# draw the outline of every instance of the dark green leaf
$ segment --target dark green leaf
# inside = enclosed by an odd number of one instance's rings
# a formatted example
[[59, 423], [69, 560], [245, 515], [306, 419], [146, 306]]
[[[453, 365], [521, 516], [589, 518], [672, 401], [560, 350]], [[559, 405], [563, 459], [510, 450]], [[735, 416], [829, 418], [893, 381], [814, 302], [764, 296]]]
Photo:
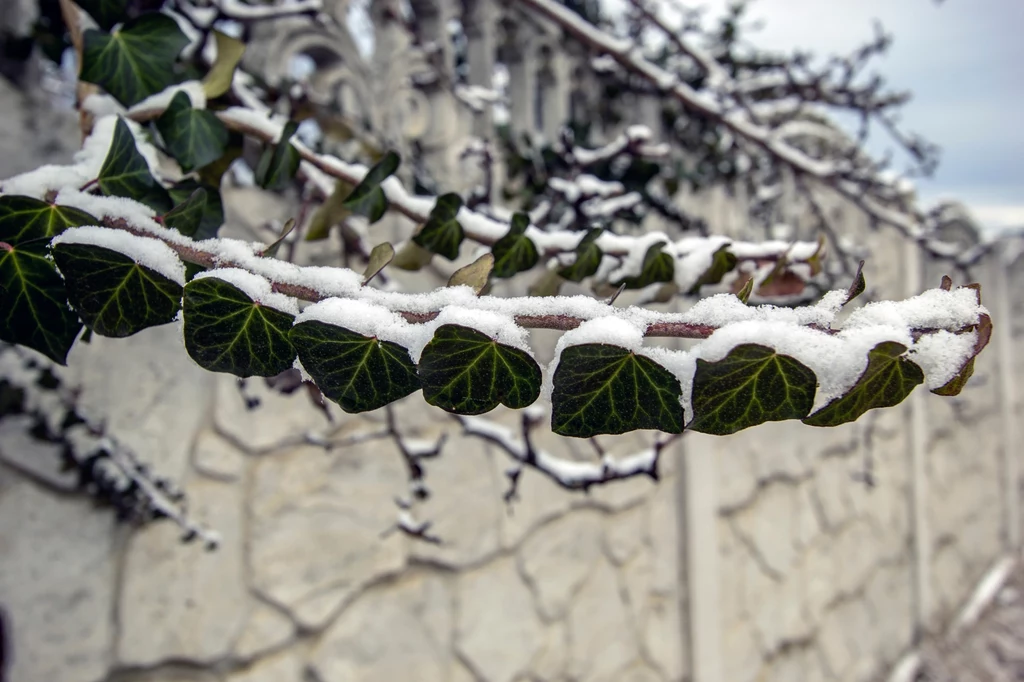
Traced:
[[0, 246], [0, 340], [29, 347], [40, 352], [61, 365], [66, 364], [67, 354], [82, 327], [76, 314], [68, 304], [65, 285], [52, 262], [47, 259], [48, 240], [44, 238], [11, 247]]
[[556, 434], [577, 437], [590, 437], [602, 434], [618, 434], [641, 429], [656, 429], [670, 433], [681, 433], [684, 427], [684, 417], [680, 399], [682, 389], [678, 379], [670, 372], [650, 359], [616, 346], [604, 344], [585, 344], [566, 348], [562, 353], [553, 379], [552, 408], [552, 428]]
[[85, 323], [97, 334], [110, 337], [127, 337], [147, 328], [172, 322], [180, 309], [182, 286], [163, 275], [137, 263], [129, 256], [104, 247], [73, 243], [59, 243], [52, 248], [52, 255], [65, 280], [70, 301]]
[[383, 190], [380, 185], [383, 181], [396, 172], [400, 164], [400, 156], [393, 151], [388, 151], [381, 160], [369, 169], [361, 182], [357, 185], [343, 202], [343, 206], [349, 210], [365, 217], [372, 223], [379, 221], [383, 216], [389, 205]]
[[848, 393], [833, 400], [823, 408], [803, 420], [805, 424], [816, 426], [833, 426], [854, 421], [870, 409], [895, 406], [904, 400], [916, 386], [925, 380], [921, 367], [902, 356], [908, 349], [900, 343], [888, 341], [880, 343], [869, 352], [867, 367], [856, 383]]
[[137, 149], [135, 139], [127, 123], [119, 117], [115, 127], [112, 143], [98, 176], [98, 184], [104, 195], [130, 198], [148, 205], [158, 211], [163, 212], [171, 208], [171, 201], [169, 195], [152, 175], [145, 159]]
[[148, 12], [125, 23], [121, 29], [113, 34], [90, 29], [84, 32], [83, 62], [80, 77], [83, 81], [99, 85], [125, 106], [129, 107], [175, 83], [177, 79], [174, 64], [179, 54], [189, 41], [174, 19], [162, 13]]
[[866, 261], [860, 260], [859, 264], [852, 283], [848, 290], [846, 299], [842, 305], [845, 305], [858, 296], [866, 289], [866, 281], [863, 274], [863, 268]]
[[616, 287], [624, 284], [627, 289], [640, 289], [657, 282], [668, 282], [673, 280], [675, 264], [672, 256], [662, 251], [664, 243], [658, 243], [649, 247], [645, 255], [640, 275], [627, 277], [614, 283]]
[[98, 224], [98, 220], [89, 214], [74, 208], [52, 204], [30, 197], [11, 195], [0, 196], [0, 241], [15, 246], [22, 242], [38, 239], [55, 237], [69, 227]]
[[458, 258], [459, 248], [464, 236], [464, 232], [456, 217], [462, 206], [462, 199], [458, 194], [450, 193], [438, 198], [427, 221], [422, 228], [413, 238], [414, 242], [434, 253], [439, 254], [453, 261]]
[[295, 319], [292, 315], [257, 303], [234, 285], [213, 276], [189, 281], [184, 288], [184, 338], [187, 352], [200, 366], [211, 371], [230, 373], [240, 377], [259, 376], [265, 377], [274, 376], [292, 367], [297, 353], [287, 335]]
[[525, 236], [525, 231], [529, 224], [529, 216], [524, 213], [517, 213], [513, 215], [509, 232], [495, 243], [492, 250], [494, 258], [493, 277], [504, 278], [510, 277], [521, 271], [528, 270], [535, 266], [539, 259], [537, 248], [531, 240]]
[[176, 184], [168, 190], [170, 196], [173, 202], [178, 203], [186, 202], [201, 188], [205, 193], [201, 218], [196, 231], [189, 236], [196, 240], [208, 239], [216, 236], [219, 229], [224, 223], [224, 211], [220, 192], [216, 187], [190, 179], [186, 179]]
[[194, 109], [189, 94], [180, 90], [172, 99], [166, 110], [156, 121], [156, 126], [167, 147], [167, 151], [177, 160], [182, 170], [186, 173], [205, 166], [219, 159], [226, 151], [229, 137], [227, 127], [211, 112], [204, 109]]
[[179, 204], [163, 216], [163, 222], [165, 226], [176, 230], [182, 234], [191, 237], [197, 232], [202, 221], [207, 201], [206, 191], [200, 187], [195, 190], [185, 201]]
[[817, 385], [817, 379], [813, 371], [792, 357], [776, 353], [772, 348], [754, 344], [745, 344], [734, 347], [721, 361], [713, 362], [697, 359], [692, 394], [694, 417], [689, 428], [698, 432], [725, 435], [768, 421], [801, 419], [807, 416], [812, 406]]
[[298, 123], [294, 121], [288, 121], [283, 129], [281, 137], [278, 142], [265, 148], [258, 162], [255, 172], [255, 181], [261, 188], [277, 191], [282, 190], [288, 187], [297, 173], [301, 160], [299, 153], [289, 141], [298, 128]]
[[596, 243], [596, 240], [604, 230], [597, 228], [589, 230], [576, 247], [576, 257], [574, 262], [570, 265], [562, 268], [558, 273], [562, 278], [575, 282], [579, 282], [595, 273], [599, 267], [603, 253]]
[[108, 31], [118, 23], [123, 22], [127, 14], [127, 0], [78, 0], [77, 5], [91, 16], [102, 30]]
[[712, 285], [720, 283], [724, 276], [730, 272], [735, 268], [737, 261], [737, 257], [728, 249], [728, 245], [724, 245], [715, 252], [712, 258], [712, 263], [708, 270], [704, 272], [693, 286], [688, 293], [690, 295], [696, 295], [701, 287], [707, 285]]
[[376, 409], [415, 392], [420, 386], [416, 367], [405, 348], [394, 343], [363, 336], [347, 329], [317, 321], [306, 321], [295, 325], [289, 334], [303, 366], [326, 397], [338, 403], [346, 412], [357, 413]]
[[525, 408], [539, 398], [542, 377], [540, 369], [536, 362], [524, 351], [499, 343], [479, 331], [458, 325], [447, 324], [439, 327], [421, 355], [419, 374], [426, 401], [447, 411], [467, 415], [486, 413], [501, 404], [514, 409]]

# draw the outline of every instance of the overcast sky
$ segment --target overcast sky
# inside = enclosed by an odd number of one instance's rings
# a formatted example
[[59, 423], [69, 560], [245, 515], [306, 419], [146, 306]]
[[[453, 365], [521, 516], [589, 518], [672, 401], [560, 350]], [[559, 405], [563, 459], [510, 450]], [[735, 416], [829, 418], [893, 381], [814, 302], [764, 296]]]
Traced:
[[[803, 47], [820, 55], [849, 50], [872, 36], [872, 20], [879, 19], [896, 40], [888, 54], [877, 62], [879, 72], [888, 77], [891, 86], [913, 91], [914, 100], [904, 109], [905, 128], [920, 133], [943, 148], [940, 167], [933, 179], [918, 181], [919, 194], [927, 206], [937, 199], [961, 199], [980, 222], [989, 227], [1024, 226], [1024, 0], [945, 0], [940, 5], [931, 0], [754, 0], [749, 16], [766, 20], [754, 42], [762, 47], [784, 49]], [[701, 0], [712, 11], [726, 7], [728, 0]]]

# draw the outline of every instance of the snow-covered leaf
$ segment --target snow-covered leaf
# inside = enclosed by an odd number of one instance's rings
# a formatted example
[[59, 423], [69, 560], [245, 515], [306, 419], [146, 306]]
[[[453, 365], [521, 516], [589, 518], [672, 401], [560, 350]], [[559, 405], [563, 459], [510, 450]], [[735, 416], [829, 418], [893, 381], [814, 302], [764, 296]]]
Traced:
[[315, 320], [299, 322], [291, 329], [290, 336], [303, 366], [326, 397], [338, 403], [347, 413], [358, 413], [376, 409], [411, 394], [420, 388], [417, 370], [406, 349], [397, 344], [362, 335], [341, 327]]
[[952, 379], [942, 386], [931, 391], [935, 394], [945, 396], [955, 396], [959, 394], [974, 372], [976, 356], [989, 344], [992, 332], [992, 324], [990, 316], [983, 313], [976, 328], [977, 338], [972, 354], [960, 370]]
[[526, 352], [501, 343], [476, 330], [459, 325], [447, 324], [439, 327], [421, 354], [419, 373], [426, 401], [447, 411], [459, 414], [471, 415], [485, 413], [501, 404], [514, 409], [527, 407], [539, 398], [542, 378], [539, 366]]
[[657, 282], [668, 282], [673, 280], [675, 269], [674, 259], [671, 255], [663, 251], [664, 243], [657, 243], [650, 246], [645, 254], [641, 271], [638, 275], [626, 277], [612, 284], [616, 287], [624, 285], [628, 289], [640, 289]]
[[562, 352], [553, 379], [552, 408], [552, 429], [557, 434], [582, 438], [605, 434], [618, 434], [639, 429], [656, 429], [670, 433], [681, 433], [684, 427], [684, 416], [680, 400], [682, 389], [678, 379], [670, 372], [649, 358], [611, 344], [591, 343], [568, 347]]
[[162, 13], [148, 12], [125, 23], [118, 32], [111, 33], [90, 29], [85, 32], [81, 80], [101, 86], [124, 106], [129, 107], [152, 95], [160, 92], [178, 80], [174, 66], [177, 57], [189, 41], [174, 19]]
[[723, 245], [713, 254], [711, 266], [702, 274], [694, 284], [688, 293], [691, 295], [697, 294], [702, 286], [717, 284], [721, 281], [724, 276], [734, 269], [737, 263], [737, 257], [729, 250], [728, 245]]
[[903, 356], [907, 349], [904, 345], [891, 341], [878, 343], [870, 352], [866, 369], [848, 393], [835, 399], [818, 411], [803, 420], [807, 424], [814, 426], [834, 426], [856, 420], [867, 411], [874, 408], [895, 406], [904, 400], [916, 386], [924, 382], [924, 375], [920, 367]]
[[66, 283], [69, 300], [83, 320], [95, 333], [109, 337], [127, 337], [147, 328], [172, 322], [180, 309], [182, 292], [181, 284], [117, 251], [100, 246], [75, 243], [57, 243], [52, 250], [52, 255]]
[[0, 196], [0, 241], [15, 246], [22, 242], [53, 237], [59, 234], [69, 227], [98, 224], [96, 218], [85, 212], [74, 208], [52, 204], [30, 197], [11, 195]]
[[295, 316], [268, 306], [257, 303], [239, 287], [215, 277], [203, 277], [188, 282], [184, 289], [184, 337], [186, 350], [196, 363], [210, 371], [230, 373], [240, 377], [257, 376], [267, 377], [276, 375], [293, 366], [296, 352], [288, 336]]
[[814, 372], [792, 357], [778, 353], [771, 348], [756, 344], [743, 344], [735, 347], [721, 361], [713, 362], [697, 359], [692, 394], [694, 418], [688, 428], [700, 432], [721, 435], [729, 434], [764, 422], [805, 418], [813, 405], [817, 382]]
[[596, 228], [588, 231], [576, 247], [574, 263], [559, 270], [560, 277], [570, 281], [579, 282], [595, 273], [599, 267], [602, 257], [602, 250], [596, 245], [596, 240], [604, 230]]
[[130, 198], [145, 204], [159, 211], [166, 211], [172, 206], [169, 194], [152, 175], [148, 164], [137, 148], [135, 138], [125, 120], [119, 117], [115, 126], [112, 142], [97, 179], [97, 183], [104, 195]]

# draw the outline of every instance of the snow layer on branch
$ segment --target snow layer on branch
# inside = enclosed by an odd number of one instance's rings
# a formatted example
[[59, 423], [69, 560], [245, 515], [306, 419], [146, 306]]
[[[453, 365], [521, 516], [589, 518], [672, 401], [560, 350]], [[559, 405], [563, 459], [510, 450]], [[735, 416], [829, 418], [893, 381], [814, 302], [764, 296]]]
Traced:
[[174, 97], [178, 92], [185, 92], [190, 98], [192, 107], [196, 109], [206, 109], [206, 95], [203, 85], [200, 81], [192, 80], [170, 86], [163, 90], [144, 99], [131, 107], [128, 111], [131, 114], [142, 111], [151, 110], [163, 110], [167, 108]]
[[219, 268], [219, 269], [201, 272], [194, 277], [193, 281], [208, 278], [216, 278], [233, 285], [239, 289], [255, 302], [288, 314], [295, 315], [299, 313], [297, 301], [295, 299], [273, 291], [270, 282], [264, 278], [244, 270], [233, 268]]
[[398, 344], [406, 347], [416, 340], [419, 331], [398, 314], [384, 307], [357, 300], [334, 298], [330, 298], [307, 307], [302, 312], [295, 320], [296, 324], [307, 321], [317, 321], [348, 329], [359, 334]]
[[[448, 306], [441, 310], [438, 316], [428, 323], [412, 326], [420, 331], [419, 335], [413, 339], [409, 349], [413, 361], [418, 363], [424, 347], [429, 343], [438, 327], [448, 324], [457, 325], [474, 329], [490, 337], [500, 343], [523, 351], [533, 358], [533, 353], [529, 343], [529, 331], [516, 324], [512, 316], [490, 311], [469, 309], [458, 306]], [[471, 287], [454, 287], [458, 289], [465, 289], [468, 294], [475, 296]]]
[[51, 245], [66, 244], [76, 244], [102, 247], [122, 254], [133, 260], [138, 264], [155, 271], [182, 286], [185, 284], [185, 268], [183, 263], [169, 246], [159, 240], [134, 235], [125, 231], [96, 226], [84, 226], [66, 230], [51, 241]]
[[909, 326], [920, 329], [941, 328], [953, 330], [979, 323], [979, 313], [987, 312], [978, 302], [978, 293], [973, 289], [962, 287], [948, 291], [934, 289], [902, 301], [882, 301], [869, 303], [853, 312], [844, 325], [846, 329], [875, 325]]
[[131, 226], [151, 224], [158, 227], [154, 219], [156, 215], [156, 211], [145, 205], [131, 199], [119, 197], [106, 197], [87, 193], [74, 188], [67, 188], [59, 191], [55, 199], [56, 204], [72, 207], [86, 212], [99, 220], [124, 220]]

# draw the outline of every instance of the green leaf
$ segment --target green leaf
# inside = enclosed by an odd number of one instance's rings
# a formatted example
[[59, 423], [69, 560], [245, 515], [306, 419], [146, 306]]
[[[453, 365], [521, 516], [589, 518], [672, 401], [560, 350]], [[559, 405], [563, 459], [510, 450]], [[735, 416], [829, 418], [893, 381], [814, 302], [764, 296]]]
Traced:
[[226, 151], [229, 137], [227, 127], [209, 110], [193, 108], [191, 99], [185, 91], [179, 91], [174, 96], [166, 109], [156, 121], [156, 126], [167, 146], [167, 150], [178, 162], [183, 172], [187, 173], [195, 169], [203, 167], [221, 158]]
[[649, 358], [616, 346], [604, 344], [585, 344], [567, 347], [562, 353], [553, 378], [552, 409], [552, 429], [557, 434], [576, 437], [590, 437], [602, 434], [619, 434], [638, 429], [656, 429], [670, 433], [681, 433], [684, 427], [684, 416], [680, 400], [682, 389], [678, 379], [670, 372]]
[[754, 277], [751, 276], [737, 294], [737, 297], [745, 304], [747, 304], [753, 289]]
[[341, 327], [317, 321], [304, 321], [291, 328], [290, 338], [296, 349], [303, 366], [326, 397], [338, 403], [347, 413], [358, 413], [376, 409], [411, 394], [420, 388], [416, 367], [405, 348], [397, 344], [362, 335]]
[[51, 204], [34, 198], [14, 195], [0, 196], [0, 241], [15, 246], [20, 243], [37, 239], [54, 237], [70, 227], [99, 224], [97, 219], [89, 214], [74, 208]]
[[528, 294], [531, 296], [545, 297], [558, 295], [561, 285], [566, 281], [557, 271], [545, 269], [542, 275], [528, 287]]
[[461, 197], [454, 193], [448, 193], [438, 198], [427, 221], [419, 232], [413, 237], [413, 241], [417, 244], [452, 261], [458, 258], [460, 245], [464, 237], [464, 232], [456, 217], [463, 204]]
[[737, 257], [728, 249], [728, 245], [723, 245], [713, 254], [711, 266], [698, 279], [688, 292], [689, 295], [696, 295], [702, 286], [708, 285], [712, 285], [720, 283], [724, 276], [733, 270], [737, 263]]
[[471, 287], [476, 294], [480, 294], [487, 285], [494, 263], [494, 255], [486, 252], [483, 256], [453, 273], [448, 282], [448, 286], [458, 286], [463, 285]]
[[190, 179], [186, 179], [176, 184], [167, 191], [173, 202], [179, 204], [189, 201], [198, 190], [203, 190], [205, 194], [201, 217], [196, 230], [190, 236], [197, 241], [211, 238], [216, 236], [219, 229], [224, 223], [224, 214], [221, 194], [216, 187]]
[[597, 271], [603, 255], [601, 250], [596, 243], [596, 239], [602, 234], [603, 230], [599, 228], [595, 228], [588, 231], [578, 244], [575, 251], [576, 257], [573, 263], [559, 270], [559, 275], [563, 278], [577, 283], [592, 275]]
[[494, 259], [493, 276], [499, 278], [508, 278], [519, 272], [533, 268], [539, 260], [539, 255], [536, 247], [532, 241], [524, 235], [529, 223], [529, 216], [524, 213], [517, 213], [513, 215], [509, 232], [496, 242], [492, 249]]
[[384, 242], [374, 247], [369, 255], [367, 266], [363, 275], [363, 284], [368, 283], [378, 274], [394, 259], [395, 253], [394, 249], [390, 243]]
[[163, 212], [171, 208], [171, 201], [167, 192], [152, 175], [145, 159], [136, 147], [136, 142], [130, 128], [123, 118], [119, 117], [116, 124], [111, 146], [99, 173], [97, 183], [104, 195], [130, 198], [148, 205], [158, 211]]
[[288, 335], [294, 320], [292, 315], [255, 302], [236, 286], [215, 277], [205, 277], [188, 282], [184, 289], [184, 339], [187, 352], [197, 364], [210, 371], [230, 373], [240, 377], [259, 376], [265, 377], [274, 376], [293, 366], [296, 354]]
[[426, 401], [449, 412], [468, 415], [485, 413], [502, 404], [514, 409], [524, 408], [536, 401], [540, 393], [542, 376], [538, 364], [524, 351], [499, 343], [479, 331], [459, 325], [447, 324], [439, 327], [421, 355], [419, 373]]
[[22, 242], [19, 246], [0, 245], [0, 340], [35, 349], [61, 365], [66, 364], [67, 354], [82, 328], [77, 315], [68, 304], [65, 286], [53, 263], [48, 258], [48, 239]]
[[298, 128], [298, 123], [290, 120], [286, 123], [279, 141], [275, 144], [269, 145], [264, 150], [258, 162], [255, 172], [255, 181], [262, 188], [275, 191], [279, 191], [288, 187], [297, 173], [301, 160], [299, 153], [289, 141]]
[[870, 409], [895, 406], [904, 400], [916, 386], [925, 380], [921, 367], [902, 356], [908, 348], [896, 342], [888, 341], [877, 344], [869, 353], [867, 367], [856, 383], [846, 395], [836, 398], [823, 408], [803, 420], [805, 424], [816, 426], [833, 426], [854, 421]]
[[627, 277], [614, 283], [616, 287], [624, 284], [627, 289], [640, 289], [657, 282], [668, 282], [674, 280], [674, 271], [675, 265], [673, 257], [669, 254], [662, 251], [664, 242], [650, 246], [645, 255], [640, 275]]
[[396, 172], [400, 164], [400, 156], [393, 151], [388, 151], [381, 160], [369, 169], [363, 179], [352, 191], [343, 203], [344, 208], [365, 217], [372, 223], [379, 221], [383, 216], [388, 207], [388, 201], [380, 184]]
[[344, 206], [344, 202], [353, 189], [352, 185], [340, 179], [335, 182], [335, 187], [331, 194], [315, 211], [306, 232], [305, 241], [317, 241], [325, 239], [329, 236], [330, 229], [352, 215], [351, 211]]
[[180, 284], [153, 270], [137, 263], [129, 256], [104, 247], [73, 243], [59, 243], [52, 248], [52, 255], [65, 281], [70, 301], [83, 320], [94, 332], [103, 336], [120, 338], [130, 336], [144, 329], [172, 322], [180, 309], [182, 290]]
[[393, 266], [400, 269], [410, 271], [418, 271], [430, 263], [433, 258], [434, 253], [417, 244], [413, 241], [409, 241], [402, 246], [396, 255], [392, 263]]
[[243, 55], [246, 47], [244, 42], [225, 34], [217, 30], [213, 31], [216, 44], [216, 57], [213, 65], [202, 81], [204, 92], [208, 99], [214, 99], [226, 93], [230, 88], [235, 70]]
[[779, 354], [771, 348], [755, 344], [743, 344], [733, 348], [721, 361], [713, 362], [697, 359], [692, 394], [694, 417], [689, 428], [702, 433], [725, 435], [768, 421], [780, 421], [790, 419], [801, 419], [807, 416], [813, 404], [817, 381], [814, 372], [792, 357]]
[[124, 20], [127, 14], [127, 0], [76, 0], [79, 7], [90, 15], [100, 28], [105, 31], [109, 31], [112, 27]]
[[100, 86], [126, 107], [130, 107], [149, 96], [160, 92], [177, 81], [174, 64], [179, 54], [189, 41], [174, 19], [159, 12], [148, 12], [125, 23], [120, 30], [112, 34], [92, 29], [85, 31], [83, 57], [80, 79]]
[[183, 202], [179, 204], [163, 216], [163, 222], [165, 226], [176, 230], [182, 234], [190, 237], [196, 234], [202, 221], [207, 201], [207, 195], [205, 189], [199, 187]]
[[282, 227], [281, 233], [275, 241], [262, 250], [261, 256], [268, 257], [274, 257], [287, 237], [297, 226], [297, 222], [295, 218], [289, 218]]

